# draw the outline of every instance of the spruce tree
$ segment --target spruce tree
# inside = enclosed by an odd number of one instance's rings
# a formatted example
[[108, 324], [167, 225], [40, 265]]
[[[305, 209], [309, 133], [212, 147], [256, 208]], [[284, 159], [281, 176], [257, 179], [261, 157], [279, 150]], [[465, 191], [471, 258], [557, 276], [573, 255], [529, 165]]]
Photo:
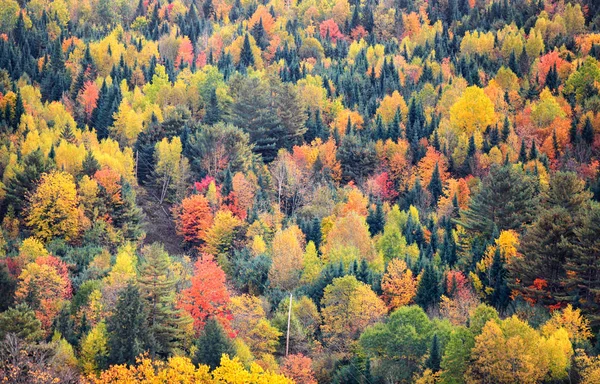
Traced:
[[490, 302], [501, 314], [505, 311], [510, 301], [510, 290], [507, 284], [507, 276], [504, 264], [505, 264], [499, 248], [497, 246], [494, 256], [492, 264], [489, 271], [489, 284], [494, 289], [490, 298]]
[[255, 62], [254, 56], [251, 47], [248, 34], [245, 34], [243, 43], [240, 55], [239, 65], [241, 68], [245, 68], [249, 66], [253, 66]]
[[153, 356], [158, 355], [164, 358], [170, 356], [173, 350], [181, 346], [183, 334], [182, 332], [183, 326], [187, 319], [176, 305], [176, 286], [177, 282], [170, 271], [171, 260], [163, 246], [156, 242], [142, 249], [142, 262], [140, 266], [138, 279], [141, 295], [146, 302], [147, 311], [148, 333], [152, 342], [149, 353]]
[[441, 358], [442, 358], [441, 354], [441, 350], [438, 335], [434, 334], [429, 352], [429, 356], [426, 362], [425, 366], [430, 369], [434, 372], [440, 371]]
[[107, 322], [109, 357], [109, 364], [134, 364], [137, 356], [141, 353], [146, 350], [149, 344], [147, 328], [147, 314], [146, 309], [142, 301], [138, 288], [130, 284], [119, 294], [116, 306], [112, 315]]
[[209, 99], [206, 105], [206, 112], [204, 118], [204, 122], [207, 124], [212, 125], [220, 121], [222, 112], [221, 111], [217, 97], [216, 90], [217, 89], [213, 88], [210, 93]]
[[440, 175], [439, 169], [439, 165], [437, 162], [434, 168], [430, 182], [428, 186], [428, 191], [432, 194], [433, 201], [432, 205], [436, 205], [437, 201], [438, 201], [439, 197], [443, 195], [443, 188], [442, 181]]
[[366, 221], [368, 225], [370, 234], [374, 236], [377, 234], [382, 232], [385, 224], [385, 216], [381, 202], [377, 202], [375, 209], [369, 208], [368, 215]]
[[440, 297], [440, 286], [437, 273], [432, 265], [428, 263], [423, 270], [422, 275], [419, 281], [415, 298], [415, 302], [422, 307], [426, 311], [439, 303]]
[[212, 371], [214, 369], [220, 365], [221, 357], [224, 353], [233, 358], [234, 352], [234, 348], [232, 343], [220, 324], [215, 318], [211, 317], [207, 321], [196, 343], [197, 349], [192, 362], [197, 365], [203, 364], [209, 366]]
[[594, 130], [591, 121], [589, 117], [587, 117], [584, 124], [581, 134], [581, 137], [584, 142], [589, 145], [592, 145], [594, 141]]
[[524, 140], [522, 140], [519, 154], [519, 162], [523, 163], [523, 164], [527, 162], [527, 158], [528, 158], [527, 154], [527, 150], [526, 145]]

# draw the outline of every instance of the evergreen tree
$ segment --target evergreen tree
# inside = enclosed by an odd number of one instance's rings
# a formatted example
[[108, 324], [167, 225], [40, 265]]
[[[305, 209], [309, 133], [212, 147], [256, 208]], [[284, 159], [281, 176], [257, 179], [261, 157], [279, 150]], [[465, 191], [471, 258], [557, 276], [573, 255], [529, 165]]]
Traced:
[[204, 118], [204, 123], [211, 125], [216, 123], [220, 121], [222, 112], [221, 111], [217, 97], [215, 88], [213, 88], [210, 93], [209, 99], [206, 105], [206, 112]]
[[432, 205], [436, 205], [437, 201], [438, 201], [439, 197], [443, 195], [443, 188], [442, 181], [440, 175], [439, 169], [439, 165], [440, 164], [436, 163], [434, 170], [432, 174], [431, 180], [428, 186], [428, 191], [432, 194], [433, 201]]
[[437, 273], [432, 265], [429, 262], [422, 271], [422, 275], [419, 281], [415, 298], [415, 302], [425, 310], [427, 310], [437, 305], [440, 299], [440, 286]]
[[510, 289], [508, 289], [506, 272], [503, 259], [499, 247], [495, 251], [492, 265], [491, 265], [489, 272], [489, 284], [494, 289], [490, 298], [490, 303], [501, 313], [506, 309], [510, 301]]
[[538, 202], [534, 186], [535, 181], [521, 170], [516, 169], [509, 165], [501, 166], [494, 165], [487, 176], [483, 178], [482, 183], [478, 191], [471, 199], [468, 209], [462, 211], [458, 223], [467, 229], [476, 231], [486, 235], [491, 235], [494, 225], [500, 230], [519, 230], [525, 225], [532, 222], [536, 214]]
[[218, 321], [211, 317], [207, 321], [196, 343], [197, 349], [192, 362], [197, 365], [203, 364], [209, 366], [211, 370], [214, 369], [220, 365], [221, 355], [226, 354], [233, 358], [234, 352], [234, 348], [232, 342], [225, 333], [222, 327]]
[[430, 369], [434, 372], [440, 371], [441, 358], [442, 358], [441, 354], [441, 350], [438, 335], [434, 334], [429, 352], [429, 356], [426, 362], [425, 366]]
[[369, 231], [372, 236], [382, 232], [385, 224], [385, 216], [381, 202], [377, 202], [375, 209], [369, 208], [369, 212], [366, 221], [369, 227]]
[[119, 295], [116, 306], [112, 315], [107, 322], [109, 357], [109, 364], [134, 364], [137, 356], [147, 349], [148, 344], [147, 321], [147, 312], [142, 301], [138, 288], [132, 285], [128, 285]]
[[254, 56], [251, 47], [248, 34], [245, 34], [243, 43], [242, 48], [240, 54], [240, 58], [239, 65], [241, 68], [245, 68], [249, 66], [253, 66], [255, 62]]
[[591, 121], [589, 117], [587, 117], [581, 133], [581, 137], [586, 144], [591, 145], [593, 144], [594, 140], [594, 130]]
[[508, 117], [509, 116], [505, 116], [502, 132], [502, 139], [505, 143], [510, 133], [510, 123]]
[[533, 140], [532, 143], [531, 150], [530, 148], [529, 160], [536, 160], [538, 157], [538, 153], [535, 140]]
[[155, 243], [142, 249], [142, 262], [140, 268], [138, 281], [141, 295], [146, 300], [148, 329], [149, 338], [152, 342], [149, 353], [153, 356], [157, 354], [164, 358], [170, 356], [172, 351], [181, 346], [183, 325], [188, 318], [184, 317], [182, 311], [176, 308], [176, 286], [177, 282], [170, 271], [171, 260], [163, 246]]
[[526, 145], [524, 140], [522, 140], [519, 154], [519, 162], [523, 163], [523, 164], [527, 162], [527, 158], [528, 158], [527, 154], [527, 150]]
[[15, 279], [10, 275], [8, 268], [4, 262], [0, 266], [0, 313], [6, 310], [13, 304], [14, 298], [14, 293], [16, 289], [17, 283]]

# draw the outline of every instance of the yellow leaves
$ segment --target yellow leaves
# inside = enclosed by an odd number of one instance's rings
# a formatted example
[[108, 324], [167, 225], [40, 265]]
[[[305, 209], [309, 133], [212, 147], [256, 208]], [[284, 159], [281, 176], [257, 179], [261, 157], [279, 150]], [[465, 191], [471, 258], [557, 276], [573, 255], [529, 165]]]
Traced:
[[542, 326], [541, 331], [545, 336], [549, 336], [560, 329], [565, 329], [568, 335], [568, 338], [574, 343], [580, 343], [590, 339], [593, 336], [590, 328], [589, 321], [582, 315], [580, 309], [575, 309], [569, 304], [567, 307], [560, 311], [555, 311], [550, 319]]
[[365, 217], [367, 216], [368, 212], [367, 208], [368, 204], [368, 197], [364, 196], [360, 190], [355, 187], [350, 187], [347, 193], [346, 202], [340, 206], [340, 216], [344, 216], [348, 215], [352, 212], [360, 216]]
[[494, 106], [492, 102], [482, 89], [476, 86], [472, 86], [466, 88], [462, 95], [454, 105], [450, 109], [450, 121], [453, 126], [469, 136], [476, 132], [485, 130], [487, 126], [494, 124], [496, 121], [496, 115], [494, 110]]
[[349, 121], [353, 128], [353, 129], [360, 130], [363, 128], [364, 120], [362, 116], [356, 111], [354, 111], [347, 109], [340, 111], [331, 125], [332, 132], [337, 129], [338, 134], [342, 137], [347, 133], [348, 123]]
[[181, 139], [177, 136], [172, 138], [170, 142], [169, 142], [168, 138], [163, 138], [160, 142], [156, 144], [155, 150], [156, 164], [155, 171], [159, 174], [167, 174], [178, 168], [179, 163], [182, 151], [182, 146]]
[[505, 92], [512, 90], [517, 91], [519, 88], [519, 79], [513, 71], [509, 68], [502, 66], [498, 71], [495, 78], [496, 81]]
[[273, 286], [281, 288], [283, 290], [292, 290], [298, 286], [302, 269], [303, 253], [304, 241], [305, 243], [304, 235], [297, 225], [293, 225], [282, 231], [278, 231], [275, 235], [272, 246], [272, 264], [269, 273], [269, 278]]
[[100, 359], [105, 358], [108, 354], [107, 340], [108, 336], [106, 326], [104, 322], [100, 322], [94, 327], [90, 331], [81, 341], [81, 347], [79, 364], [83, 374], [88, 375], [94, 374], [99, 371], [98, 362]]
[[136, 359], [136, 365], [113, 365], [107, 370], [101, 373], [100, 377], [89, 376], [88, 379], [92, 383], [98, 384], [119, 383], [132, 383], [155, 384], [164, 383], [197, 384], [205, 384], [214, 383], [209, 372], [208, 366], [202, 365], [196, 368], [189, 358], [178, 356], [170, 357], [166, 362], [158, 360], [152, 360], [146, 355], [142, 355]]
[[407, 104], [403, 98], [398, 91], [394, 91], [391, 95], [386, 95], [382, 100], [377, 110], [376, 114], [380, 115], [384, 124], [389, 125], [393, 120], [397, 110], [400, 110], [401, 116], [406, 117], [408, 110]]
[[568, 332], [564, 328], [560, 328], [551, 334], [547, 339], [543, 339], [542, 351], [547, 355], [549, 372], [550, 377], [555, 380], [564, 380], [568, 375], [568, 371], [573, 353], [573, 348], [569, 338]]
[[540, 100], [532, 105], [531, 110], [531, 115], [532, 121], [536, 124], [538, 128], [546, 128], [558, 117], [564, 118], [566, 114], [556, 99], [548, 89], [544, 88], [540, 95]]
[[221, 359], [221, 364], [212, 372], [213, 378], [213, 383], [218, 384], [293, 384], [292, 380], [280, 375], [267, 371], [265, 372], [260, 366], [255, 363], [252, 363], [249, 371], [245, 369], [243, 365], [238, 358], [230, 359], [228, 355], [223, 355]]
[[78, 145], [70, 143], [63, 139], [55, 150], [55, 160], [57, 168], [69, 173], [75, 177], [82, 169], [82, 165], [87, 152], [83, 144]]
[[[339, 262], [341, 256], [352, 254], [365, 259], [369, 262], [374, 262], [378, 259], [367, 227], [365, 218], [360, 216], [352, 211], [349, 215], [339, 218], [333, 222], [331, 229], [324, 231], [326, 234], [323, 250], [324, 259], [331, 263]], [[327, 225], [325, 218], [322, 225]], [[382, 266], [377, 267], [382, 268]]]
[[[238, 64], [240, 60], [240, 57], [245, 35], [241, 35], [236, 38], [225, 51], [231, 54], [235, 63]], [[261, 55], [261, 51], [259, 47], [258, 47], [254, 38], [251, 34], [248, 34], [249, 41], [254, 58], [254, 67], [257, 69], [262, 69], [264, 65]]]
[[489, 55], [494, 48], [495, 38], [493, 32], [481, 33], [478, 31], [470, 32], [472, 31], [467, 31], [460, 44], [461, 54], [468, 56], [476, 54], [485, 55]]
[[75, 239], [78, 236], [80, 228], [80, 213], [78, 209], [79, 201], [74, 180], [72, 176], [66, 173], [56, 171], [49, 174], [43, 174], [34, 194], [28, 197], [29, 205], [25, 221], [36, 237], [44, 241], [50, 241], [54, 236], [62, 237], [68, 241]]
[[136, 181], [134, 173], [134, 165], [133, 152], [131, 148], [127, 147], [121, 150], [118, 142], [109, 138], [107, 138], [100, 143], [94, 142], [90, 145], [92, 153], [102, 168], [107, 167], [116, 172], [130, 184], [136, 185]]
[[37, 239], [33, 237], [27, 237], [21, 244], [18, 257], [19, 261], [23, 262], [23, 265], [33, 262], [39, 257], [49, 256], [49, 254], [43, 244]]
[[136, 271], [135, 267], [137, 263], [137, 259], [133, 245], [129, 244], [121, 248], [117, 254], [114, 264], [109, 274], [104, 281], [109, 285], [114, 285], [122, 287], [135, 280], [136, 276]]
[[388, 265], [387, 270], [383, 277], [381, 285], [383, 296], [390, 310], [396, 309], [402, 306], [410, 304], [416, 294], [417, 283], [410, 269], [408, 269], [405, 261], [395, 258]]
[[301, 278], [301, 282], [305, 284], [312, 283], [318, 279], [320, 275], [323, 268], [323, 263], [319, 257], [317, 251], [316, 247], [313, 241], [309, 241], [306, 247], [302, 262], [303, 266], [303, 270]]
[[114, 113], [113, 117], [115, 120], [111, 130], [113, 134], [123, 146], [133, 145], [139, 134], [143, 129], [142, 118], [131, 106], [126, 100], [123, 100], [120, 105], [118, 112]]

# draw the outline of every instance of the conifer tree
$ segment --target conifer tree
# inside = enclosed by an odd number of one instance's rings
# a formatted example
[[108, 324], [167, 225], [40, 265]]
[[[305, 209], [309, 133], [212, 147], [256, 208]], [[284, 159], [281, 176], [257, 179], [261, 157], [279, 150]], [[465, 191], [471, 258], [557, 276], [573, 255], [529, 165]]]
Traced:
[[443, 195], [443, 188], [442, 181], [440, 175], [439, 169], [439, 165], [437, 162], [432, 174], [431, 180], [428, 186], [427, 185], [428, 190], [431, 194], [433, 199], [432, 205], [436, 205], [439, 197]]
[[254, 56], [251, 47], [248, 34], [245, 34], [243, 43], [242, 48], [240, 54], [240, 58], [239, 65], [241, 68], [245, 68], [249, 66], [253, 66], [255, 62]]
[[440, 287], [437, 273], [432, 265], [429, 262], [424, 268], [417, 287], [417, 292], [415, 298], [415, 302], [425, 310], [427, 310], [437, 305], [440, 299]]
[[193, 359], [194, 364], [198, 365], [203, 364], [209, 366], [211, 370], [214, 369], [220, 365], [221, 357], [224, 353], [233, 358], [234, 350], [232, 343], [226, 334], [218, 321], [211, 317], [207, 321], [196, 343], [196, 352]]
[[134, 364], [137, 356], [141, 353], [146, 350], [149, 343], [147, 328], [147, 314], [146, 309], [142, 301], [138, 288], [133, 285], [128, 285], [119, 295], [113, 315], [107, 321], [109, 360], [109, 364]]
[[429, 352], [429, 356], [426, 362], [425, 366], [430, 369], [434, 372], [440, 371], [441, 356], [441, 352], [438, 335], [434, 334]]

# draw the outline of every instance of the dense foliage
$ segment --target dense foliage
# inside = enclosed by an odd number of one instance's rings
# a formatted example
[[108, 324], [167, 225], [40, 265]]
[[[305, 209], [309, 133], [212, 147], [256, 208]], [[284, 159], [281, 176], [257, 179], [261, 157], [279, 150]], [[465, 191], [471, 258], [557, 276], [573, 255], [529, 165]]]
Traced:
[[600, 7], [596, 0], [0, 0], [0, 381], [36, 383], [182, 382], [217, 383], [600, 383]]

